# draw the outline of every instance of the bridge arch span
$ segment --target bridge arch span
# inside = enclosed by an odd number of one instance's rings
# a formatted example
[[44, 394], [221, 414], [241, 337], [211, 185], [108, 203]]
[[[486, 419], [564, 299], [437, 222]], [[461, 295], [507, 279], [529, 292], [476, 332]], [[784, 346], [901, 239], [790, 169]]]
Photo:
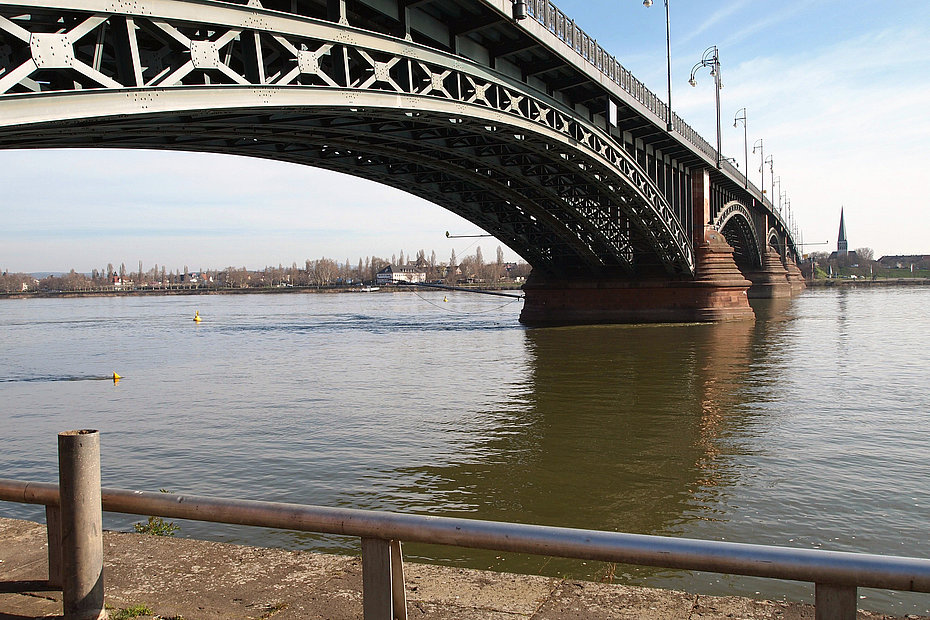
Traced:
[[321, 167], [373, 180], [407, 191], [447, 208], [493, 234], [542, 271], [557, 275], [580, 273], [593, 276], [661, 271], [678, 276], [694, 273], [694, 255], [687, 232], [660, 191], [640, 166], [599, 128], [565, 106], [515, 80], [459, 57], [398, 39], [329, 22], [222, 3], [151, 0], [121, 16], [93, 12], [92, 0], [67, 0], [68, 9], [42, 8], [15, 22], [11, 16], [0, 20], [0, 42], [14, 48], [8, 58], [21, 58], [0, 76], [0, 148], [100, 147], [198, 151], [247, 155]]
[[769, 229], [767, 236], [767, 244], [776, 250], [783, 265], [786, 266], [788, 259], [788, 251], [783, 236], [775, 227]]
[[754, 270], [762, 267], [762, 248], [758, 240], [750, 209], [739, 201], [730, 201], [720, 211], [714, 223], [714, 227], [722, 233], [734, 251], [734, 260], [741, 270]]

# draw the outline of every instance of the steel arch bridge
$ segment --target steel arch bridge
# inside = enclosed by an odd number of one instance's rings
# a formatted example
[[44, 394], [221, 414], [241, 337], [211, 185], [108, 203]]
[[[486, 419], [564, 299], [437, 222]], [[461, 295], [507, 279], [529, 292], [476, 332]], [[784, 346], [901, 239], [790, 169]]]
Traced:
[[[672, 116], [673, 133], [665, 130], [661, 103], [548, 1], [531, 0], [528, 20], [512, 20], [512, 0], [253, 0], [246, 4], [208, 0], [0, 0], [0, 148], [102, 147], [199, 151], [245, 155], [310, 165], [366, 178], [407, 191], [455, 212], [503, 241], [543, 274], [552, 277], [690, 279], [696, 274], [696, 241], [705, 225], [717, 223], [746, 265], [761, 265], [760, 239], [773, 227], [786, 254], [795, 250], [791, 232], [761, 195], [679, 118]], [[692, 179], [705, 168], [711, 172], [711, 221], [694, 221]]]

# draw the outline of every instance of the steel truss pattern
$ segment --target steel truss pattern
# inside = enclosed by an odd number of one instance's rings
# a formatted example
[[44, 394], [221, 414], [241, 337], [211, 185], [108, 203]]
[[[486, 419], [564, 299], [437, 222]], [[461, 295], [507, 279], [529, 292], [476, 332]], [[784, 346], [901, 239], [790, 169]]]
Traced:
[[761, 246], [756, 232], [756, 228], [751, 210], [745, 205], [738, 201], [731, 201], [724, 206], [717, 215], [714, 222], [714, 227], [722, 233], [728, 242], [734, 249], [734, 258], [739, 265], [747, 265], [753, 268], [761, 268], [762, 264]]
[[245, 6], [210, 0], [53, 0], [27, 5], [0, 0], [0, 149], [79, 146], [172, 149], [241, 154], [312, 165], [378, 181], [433, 201], [486, 229], [546, 273], [637, 274], [661, 270], [680, 277], [694, 273], [694, 259], [686, 225], [645, 172], [605, 132], [558, 101], [477, 63], [411, 42], [334, 23], [262, 9], [256, 0]]

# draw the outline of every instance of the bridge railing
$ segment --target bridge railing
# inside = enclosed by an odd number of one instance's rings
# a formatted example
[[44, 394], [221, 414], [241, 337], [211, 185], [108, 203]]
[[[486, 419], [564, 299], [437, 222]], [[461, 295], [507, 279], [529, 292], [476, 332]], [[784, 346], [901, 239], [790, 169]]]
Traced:
[[[576, 23], [549, 0], [528, 0], [528, 14], [604, 75], [660, 119], [670, 120], [672, 129], [694, 148], [714, 162], [721, 161], [721, 165], [734, 179], [745, 178], [745, 174], [720, 155], [714, 147], [674, 112], [669, 119], [668, 105], [650, 90], [591, 37], [584, 32]], [[759, 197], [783, 228], [791, 234], [786, 223], [771, 201], [762, 191], [749, 180], [747, 189]]]
[[[549, 0], [528, 0], [528, 14], [588, 62], [659, 118], [668, 120], [668, 106], [625, 68], [594, 39], [585, 33], [576, 23]], [[717, 153], [715, 148], [703, 138], [681, 118], [672, 114], [672, 127], [693, 146], [711, 159], [716, 160]]]

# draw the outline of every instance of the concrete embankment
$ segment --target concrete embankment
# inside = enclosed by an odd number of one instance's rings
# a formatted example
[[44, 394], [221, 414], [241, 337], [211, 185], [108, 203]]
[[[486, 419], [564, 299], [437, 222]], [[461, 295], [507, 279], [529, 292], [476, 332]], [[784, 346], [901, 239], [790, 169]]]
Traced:
[[[284, 619], [361, 619], [361, 558], [105, 531], [104, 544], [106, 604], [112, 611], [143, 605], [158, 617], [188, 620], [229, 618]], [[537, 620], [563, 618], [584, 620], [611, 619], [814, 619], [814, 609], [809, 605], [753, 600], [737, 597], [713, 597], [673, 591], [407, 563], [405, 579], [409, 618], [514, 620], [522, 618]], [[45, 525], [0, 517], [0, 620], [61, 616], [61, 592], [47, 587], [47, 557]], [[894, 618], [860, 611], [859, 619]]]

